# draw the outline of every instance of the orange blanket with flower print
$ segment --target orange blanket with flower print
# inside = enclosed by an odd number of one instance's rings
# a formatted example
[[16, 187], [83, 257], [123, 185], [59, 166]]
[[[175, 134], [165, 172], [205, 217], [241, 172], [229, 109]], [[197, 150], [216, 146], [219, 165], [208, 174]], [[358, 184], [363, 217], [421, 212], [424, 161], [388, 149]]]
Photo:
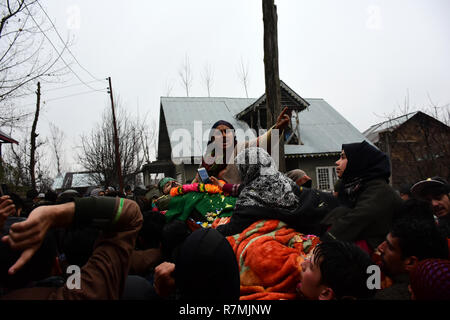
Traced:
[[233, 249], [239, 265], [241, 288], [241, 300], [263, 300], [296, 299], [296, 286], [300, 279], [301, 263], [304, 259], [320, 241], [319, 237], [308, 235], [304, 235], [287, 226], [284, 222], [277, 220], [262, 220], [254, 223], [238, 235], [226, 237]]

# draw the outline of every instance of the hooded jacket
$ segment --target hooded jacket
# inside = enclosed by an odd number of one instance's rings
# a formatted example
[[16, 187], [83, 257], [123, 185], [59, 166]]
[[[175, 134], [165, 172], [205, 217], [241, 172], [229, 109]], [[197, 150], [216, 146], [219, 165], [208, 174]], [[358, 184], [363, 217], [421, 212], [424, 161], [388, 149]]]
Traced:
[[340, 206], [331, 211], [321, 222], [330, 227], [322, 238], [356, 242], [364, 239], [371, 249], [375, 249], [385, 238], [389, 230], [394, 212], [401, 205], [402, 200], [392, 187], [388, 184], [391, 172], [389, 159], [387, 155], [365, 141], [360, 143], [344, 144], [342, 146], [348, 160], [346, 168], [342, 176], [342, 183], [339, 189], [338, 196]]

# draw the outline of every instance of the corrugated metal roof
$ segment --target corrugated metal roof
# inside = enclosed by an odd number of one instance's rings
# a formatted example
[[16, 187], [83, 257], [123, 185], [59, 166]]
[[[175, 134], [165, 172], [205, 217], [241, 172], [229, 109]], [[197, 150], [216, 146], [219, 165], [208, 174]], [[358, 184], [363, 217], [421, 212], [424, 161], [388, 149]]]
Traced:
[[416, 111], [416, 112], [409, 113], [396, 118], [387, 120], [377, 124], [373, 125], [365, 131], [363, 132], [364, 136], [372, 142], [374, 143], [378, 142], [379, 137], [379, 133], [381, 133], [385, 131], [391, 131], [395, 129], [401, 125], [408, 120], [415, 116], [420, 111]]
[[[186, 129], [191, 138], [191, 153], [184, 156], [189, 157], [202, 157], [203, 153], [203, 148], [205, 148], [209, 132], [214, 123], [219, 120], [224, 120], [230, 122], [236, 130], [240, 129], [246, 132], [250, 127], [243, 121], [238, 120], [233, 116], [238, 113], [254, 102], [256, 99], [248, 98], [221, 98], [213, 97], [209, 98], [205, 97], [194, 98], [186, 97], [161, 97], [161, 105], [164, 112], [169, 137], [174, 139]], [[198, 129], [201, 123], [201, 131], [204, 136], [202, 143], [194, 139], [195, 122], [198, 122]], [[171, 141], [172, 147], [181, 141], [181, 137], [177, 140]], [[237, 136], [239, 140], [239, 131]]]
[[55, 178], [52, 187], [53, 190], [59, 189], [78, 188], [93, 186], [97, 185], [92, 173], [84, 172], [68, 172], [64, 174]]
[[307, 109], [299, 113], [300, 138], [304, 145], [285, 145], [285, 155], [304, 154], [316, 154], [337, 153], [341, 152], [342, 144], [360, 142], [367, 139], [348, 121], [323, 99], [306, 99], [305, 100], [311, 105]]
[[53, 189], [51, 190], [61, 189], [63, 185], [64, 177], [64, 176], [60, 175], [62, 176], [57, 176], [54, 180], [51, 188]]
[[[285, 155], [306, 154], [322, 154], [340, 152], [343, 143], [360, 142], [367, 139], [362, 134], [323, 99], [304, 99], [310, 104], [308, 108], [299, 113], [300, 127], [300, 135], [303, 145], [285, 145]], [[165, 117], [169, 136], [175, 141], [171, 141], [173, 150], [174, 145], [181, 141], [174, 139], [174, 133], [178, 129], [185, 129], [193, 137], [194, 131], [194, 121], [202, 121], [202, 132], [207, 136], [212, 125], [219, 120], [225, 120], [231, 123], [237, 129], [248, 130], [249, 126], [245, 122], [237, 120], [235, 116], [254, 102], [257, 99], [234, 98], [191, 98], [187, 97], [173, 98], [161, 97], [161, 103]], [[205, 136], [201, 147], [194, 147], [194, 143], [192, 138], [191, 144], [193, 152], [185, 155], [187, 159], [192, 156], [198, 159], [203, 155], [203, 149], [207, 145]], [[237, 137], [238, 141], [242, 141], [240, 136], [238, 131]]]
[[92, 178], [92, 174], [86, 173], [76, 173], [78, 174], [74, 174], [73, 177], [72, 183], [70, 187], [83, 187], [96, 186], [97, 184], [93, 177]]

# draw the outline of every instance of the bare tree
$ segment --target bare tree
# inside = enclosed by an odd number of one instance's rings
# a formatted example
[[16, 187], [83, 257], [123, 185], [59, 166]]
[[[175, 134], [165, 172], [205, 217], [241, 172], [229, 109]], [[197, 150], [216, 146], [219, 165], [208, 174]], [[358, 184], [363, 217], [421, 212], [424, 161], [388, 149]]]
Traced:
[[155, 128], [156, 126], [154, 120], [150, 121], [150, 126], [145, 126], [146, 121], [146, 117], [144, 117], [144, 121], [140, 124], [141, 128], [138, 131], [138, 132], [140, 136], [141, 144], [143, 151], [144, 160], [148, 163], [152, 162], [153, 155], [155, 151], [156, 132]]
[[57, 176], [61, 176], [62, 172], [63, 149], [62, 145], [65, 137], [65, 136], [64, 132], [54, 124], [50, 123], [49, 125], [50, 129], [50, 146], [51, 148], [56, 161]]
[[[30, 151], [31, 147], [30, 140], [30, 132], [25, 130], [21, 139], [18, 139], [20, 145], [15, 145], [11, 144], [3, 159], [4, 173], [3, 182], [9, 184], [13, 190], [28, 190], [31, 186], [30, 157]], [[37, 139], [35, 145], [35, 182], [37, 190], [47, 190], [52, 181], [48, 167], [48, 162], [45, 158], [45, 152], [43, 148], [46, 143], [46, 139]]]
[[430, 105], [425, 109], [428, 113], [432, 115], [437, 119], [438, 119], [444, 123], [448, 126], [450, 126], [450, 103], [448, 103], [441, 105], [438, 104], [433, 101], [429, 93], [427, 93], [427, 96], [429, 100]]
[[23, 139], [18, 146], [11, 145], [10, 153], [5, 157], [5, 162], [9, 164], [8, 172], [6, 181], [10, 182], [11, 186], [30, 186], [31, 182], [28, 168], [29, 160], [29, 153], [28, 134], [26, 134]]
[[173, 89], [174, 85], [172, 80], [166, 80], [165, 92], [165, 96], [168, 97], [170, 96]]
[[59, 66], [61, 56], [67, 47], [67, 41], [63, 48], [55, 57], [45, 48], [46, 30], [44, 19], [39, 13], [37, 5], [41, 5], [35, 0], [1, 0], [0, 6], [0, 124], [5, 125], [21, 120], [28, 115], [25, 110], [15, 107], [13, 100], [30, 94], [34, 83], [38, 79], [44, 80], [56, 76], [65, 74], [66, 66]]
[[[141, 118], [138, 107], [137, 114], [137, 119], [140, 119], [140, 121], [136, 123], [139, 126], [138, 131], [144, 159], [148, 164], [152, 159], [155, 152], [156, 130], [155, 131], [156, 125], [154, 120], [148, 120], [148, 112]], [[149, 125], [146, 124], [149, 123]]]
[[[118, 185], [115, 159], [114, 141], [112, 123], [112, 115], [109, 105], [103, 115], [102, 122], [88, 135], [82, 135], [81, 140], [82, 146], [82, 150], [78, 157], [80, 164], [86, 169], [92, 173], [94, 178], [98, 184], [114, 185]], [[116, 113], [117, 127], [119, 142], [119, 149], [121, 157], [121, 166], [125, 184], [133, 184], [135, 176], [140, 170], [145, 158], [142, 142], [142, 138], [143, 132], [147, 129], [145, 123], [139, 119], [133, 119], [120, 104], [116, 97]]]
[[246, 96], [248, 99], [248, 95], [249, 77], [249, 65], [248, 61], [246, 65], [244, 65], [244, 62], [242, 57], [241, 57], [239, 66], [238, 67], [238, 71], [237, 71], [239, 79], [242, 83], [244, 87]]
[[189, 97], [189, 93], [192, 86], [193, 77], [190, 64], [189, 58], [187, 54], [185, 56], [185, 60], [181, 67], [180, 66], [179, 74], [181, 81], [186, 92], [186, 96]]
[[36, 153], [36, 138], [39, 136], [36, 132], [37, 125], [39, 117], [40, 109], [40, 99], [41, 95], [40, 88], [40, 83], [39, 81], [37, 85], [37, 89], [36, 93], [37, 97], [36, 109], [34, 118], [32, 126], [30, 141], [30, 160], [29, 169], [31, 181], [31, 185], [33, 189], [36, 189], [36, 184], [35, 169], [36, 161], [35, 157]]
[[204, 84], [207, 90], [208, 96], [209, 98], [211, 95], [211, 91], [213, 84], [213, 71], [210, 64], [208, 63], [206, 63], [203, 72], [203, 78]]

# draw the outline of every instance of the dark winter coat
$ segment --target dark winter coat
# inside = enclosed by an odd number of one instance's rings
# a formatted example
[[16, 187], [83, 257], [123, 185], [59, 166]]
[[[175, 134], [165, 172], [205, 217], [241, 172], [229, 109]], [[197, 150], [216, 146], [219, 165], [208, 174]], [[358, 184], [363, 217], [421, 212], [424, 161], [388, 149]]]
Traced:
[[347, 158], [347, 165], [342, 176], [342, 182], [338, 192], [338, 196], [341, 206], [334, 209], [326, 216], [322, 223], [329, 226], [328, 232], [322, 238], [328, 238], [355, 242], [363, 239], [374, 250], [385, 238], [389, 231], [394, 213], [402, 202], [401, 198], [388, 183], [391, 172], [389, 157], [375, 147], [365, 141], [358, 143], [343, 144], [342, 148]]
[[335, 239], [354, 242], [364, 239], [373, 250], [383, 241], [389, 231], [394, 213], [402, 203], [401, 198], [389, 184], [390, 170], [390, 164], [388, 156], [364, 140], [362, 143], [343, 144], [342, 148], [346, 155], [348, 162], [342, 177], [342, 182], [338, 194], [341, 205], [333, 210], [322, 220], [323, 224], [329, 226], [329, 230], [322, 238]]
[[333, 210], [322, 220], [322, 224], [332, 226], [322, 239], [329, 238], [354, 242], [364, 239], [373, 250], [384, 240], [390, 229], [393, 215], [402, 203], [402, 200], [392, 187], [383, 179], [375, 179], [366, 182], [358, 191], [355, 197], [355, 205], [352, 207], [339, 206]]

